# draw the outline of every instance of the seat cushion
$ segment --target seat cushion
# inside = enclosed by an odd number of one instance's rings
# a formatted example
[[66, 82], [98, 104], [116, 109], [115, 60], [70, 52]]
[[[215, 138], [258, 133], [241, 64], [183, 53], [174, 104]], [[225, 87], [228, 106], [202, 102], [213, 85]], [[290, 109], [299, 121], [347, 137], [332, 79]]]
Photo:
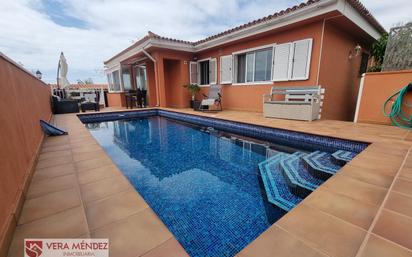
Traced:
[[268, 104], [278, 104], [295, 105], [310, 105], [311, 103], [312, 102], [296, 101], [287, 101], [289, 102], [283, 101], [266, 101], [263, 103]]
[[209, 105], [207, 106], [212, 105], [215, 103], [216, 99], [204, 99], [203, 101], [202, 99], [201, 105]]

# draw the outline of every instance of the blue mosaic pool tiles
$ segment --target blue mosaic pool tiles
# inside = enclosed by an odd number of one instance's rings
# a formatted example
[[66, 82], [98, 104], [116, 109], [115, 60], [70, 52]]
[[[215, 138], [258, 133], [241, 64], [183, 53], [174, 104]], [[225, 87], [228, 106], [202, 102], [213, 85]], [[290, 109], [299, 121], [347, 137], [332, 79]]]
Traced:
[[147, 117], [154, 116], [158, 114], [158, 111], [155, 109], [151, 109], [149, 110], [130, 111], [112, 112], [103, 112], [87, 114], [78, 114], [79, 119], [84, 123], [91, 123], [118, 120], [129, 119]]
[[212, 127], [216, 129], [272, 142], [310, 151], [320, 150], [331, 153], [339, 150], [343, 150], [358, 153], [365, 149], [369, 145], [366, 143], [353, 141], [298, 132], [282, 129], [272, 128], [250, 124], [219, 119], [195, 115], [157, 109], [151, 109], [149, 110], [143, 110], [122, 112], [85, 114], [77, 115], [83, 123], [99, 122], [104, 121], [126, 119], [157, 115], [206, 127]]
[[315, 151], [302, 157], [303, 160], [305, 165], [306, 169], [308, 169], [313, 176], [317, 178], [322, 180], [326, 180], [332, 176], [341, 168], [340, 166], [335, 164], [332, 160], [332, 156], [328, 153], [319, 151]]
[[157, 116], [146, 118], [105, 122], [103, 126], [96, 126], [90, 131], [131, 183], [190, 255], [195, 257], [214, 256], [234, 256], [284, 214], [283, 210], [268, 202], [257, 165], [267, 157], [265, 155], [254, 151], [235, 141], [216, 133], [209, 133], [184, 124], [175, 120]]
[[307, 196], [320, 185], [325, 181], [316, 178], [312, 176], [308, 170], [306, 169], [302, 159], [306, 154], [301, 152], [297, 152], [280, 161], [280, 166], [285, 179], [292, 193], [304, 199]]
[[170, 118], [188, 122], [203, 126], [212, 127], [221, 130], [239, 134], [281, 144], [284, 144], [292, 147], [314, 151], [315, 149], [332, 153], [338, 150], [345, 150], [359, 153], [367, 147], [367, 143], [353, 141], [329, 137], [321, 136], [275, 128], [271, 128], [249, 124], [212, 118], [188, 114], [177, 113], [163, 110], [159, 110], [159, 115]]
[[272, 203], [286, 211], [289, 211], [296, 206], [296, 205], [303, 199], [291, 193], [285, 180], [280, 169], [279, 162], [283, 159], [287, 158], [290, 155], [283, 153], [278, 153], [267, 160], [263, 162], [259, 163], [259, 168], [266, 192], [268, 201]]
[[358, 153], [350, 152], [351, 151], [338, 150], [332, 154], [333, 159], [337, 164], [342, 166], [346, 164], [346, 163], [351, 161], [357, 154]]
[[[368, 144], [248, 124], [161, 110], [154, 109], [139, 111], [78, 115], [84, 123], [90, 123], [90, 131], [136, 189], [191, 256], [233, 256], [258, 236], [285, 213], [304, 198], [290, 190], [290, 186], [282, 173], [280, 163], [282, 159], [297, 156], [305, 156], [301, 153], [291, 154], [278, 152], [274, 153], [254, 151], [237, 137], [228, 136], [218, 131], [224, 131], [261, 139], [272, 142], [309, 149], [325, 149], [330, 146], [334, 149], [354, 148], [360, 151]], [[302, 178], [312, 183], [317, 182], [306, 171], [302, 161], [290, 165], [300, 165], [295, 179]], [[326, 162], [323, 158], [314, 158], [311, 163], [320, 166], [330, 168], [332, 150], [328, 149]], [[117, 121], [100, 124], [92, 122], [105, 121], [109, 119]], [[201, 130], [190, 123], [205, 127]]]

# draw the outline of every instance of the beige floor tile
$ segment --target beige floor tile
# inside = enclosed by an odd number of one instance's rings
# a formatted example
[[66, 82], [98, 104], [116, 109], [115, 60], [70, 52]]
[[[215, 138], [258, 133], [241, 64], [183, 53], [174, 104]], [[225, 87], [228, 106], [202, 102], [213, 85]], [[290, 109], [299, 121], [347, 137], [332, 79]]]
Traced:
[[45, 137], [43, 144], [44, 147], [55, 146], [59, 145], [63, 145], [69, 143], [69, 137], [66, 135], [62, 135], [64, 136], [54, 137]]
[[92, 159], [99, 158], [103, 156], [106, 156], [106, 154], [103, 149], [98, 149], [100, 150], [89, 152], [73, 154], [73, 159], [75, 162], [79, 162], [80, 161]]
[[110, 178], [100, 180], [96, 182], [81, 185], [81, 191], [82, 197], [85, 202], [88, 202], [101, 199], [113, 194], [132, 189], [133, 188], [129, 183], [125, 177], [121, 176], [117, 176]]
[[106, 166], [101, 167], [93, 169], [92, 169], [78, 173], [78, 179], [80, 184], [85, 184], [112, 177], [121, 175], [122, 174], [115, 165], [108, 165]]
[[36, 166], [36, 169], [40, 169], [49, 167], [61, 165], [71, 163], [73, 162], [71, 155], [67, 156], [63, 156], [52, 158], [45, 159], [43, 160], [39, 160]]
[[109, 238], [110, 244], [110, 257], [134, 257], [139, 256], [162, 244], [172, 237], [172, 235], [150, 208], [145, 210], [118, 222], [110, 224], [96, 230], [91, 233], [92, 237], [97, 238]]
[[300, 238], [313, 247], [321, 250], [331, 257], [348, 257], [355, 256], [361, 244], [366, 233], [366, 231], [332, 216], [326, 214], [317, 210], [301, 204], [279, 220], [276, 224], [292, 234]]
[[97, 168], [109, 165], [113, 165], [113, 163], [110, 158], [102, 154], [102, 156], [98, 158], [94, 158], [94, 159], [80, 161], [75, 163], [75, 165], [77, 172], [83, 172], [88, 170]]
[[380, 154], [378, 155], [374, 153], [373, 155], [368, 153], [368, 154], [363, 155], [355, 157], [350, 163], [350, 165], [377, 171], [381, 172], [385, 172], [389, 175], [395, 175], [399, 168], [403, 160], [403, 156], [388, 156], [384, 157], [384, 154]]
[[102, 149], [99, 145], [95, 144], [91, 145], [81, 146], [73, 148], [71, 148], [72, 150], [73, 155], [75, 155], [81, 153], [92, 152], [97, 151]]
[[383, 200], [384, 196], [386, 195], [387, 189], [380, 187], [367, 183], [361, 181], [344, 175], [336, 174], [322, 185], [329, 191], [347, 196], [359, 201], [375, 205], [380, 205]]
[[412, 182], [412, 168], [403, 168], [400, 172], [400, 178], [408, 180], [411, 180]]
[[383, 210], [373, 230], [373, 233], [388, 239], [409, 249], [412, 249], [412, 238], [411, 234], [412, 228], [412, 218], [389, 211]]
[[402, 142], [396, 143], [398, 144], [382, 143], [378, 142], [370, 145], [365, 150], [365, 152], [379, 152], [377, 153], [396, 155], [403, 157], [407, 154], [410, 144], [406, 144]]
[[412, 196], [412, 181], [403, 179], [397, 179], [394, 185], [393, 190], [393, 191], [397, 191], [402, 193], [407, 194]]
[[[79, 135], [74, 136], [76, 137], [71, 137], [70, 139], [70, 143], [71, 145], [75, 145], [84, 142], [91, 142], [91, 140], [94, 140], [94, 142], [96, 142], [92, 136], [91, 134], [87, 132], [88, 133], [82, 133]], [[86, 143], [85, 145], [87, 145]]]
[[70, 163], [69, 164], [65, 164], [36, 170], [34, 173], [33, 177], [33, 181], [37, 181], [56, 177], [70, 174], [74, 174], [76, 172], [74, 164]]
[[29, 199], [25, 201], [19, 221], [19, 224], [22, 224], [60, 212], [64, 210], [72, 208], [78, 206], [81, 204], [79, 192], [75, 187], [71, 189], [65, 190], [47, 194], [36, 198]]
[[42, 153], [39, 156], [39, 160], [44, 160], [58, 157], [62, 157], [64, 156], [69, 158], [71, 155], [71, 151], [69, 150], [60, 150], [62, 151], [58, 151]]
[[90, 230], [94, 230], [100, 227], [127, 217], [133, 214], [148, 208], [148, 206], [142, 197], [133, 189], [131, 190], [115, 194], [101, 200], [90, 202], [86, 207], [86, 212], [87, 218], [89, 222], [89, 226]]
[[48, 179], [44, 179], [39, 181], [33, 181], [29, 187], [28, 191], [27, 196], [28, 199], [40, 196], [45, 194], [64, 190], [76, 187], [78, 184], [76, 176], [73, 174], [68, 174], [70, 175], [66, 175]]
[[319, 252], [298, 239], [282, 229], [275, 225], [271, 227], [256, 239], [240, 252], [240, 256], [255, 257], [295, 257], [299, 256], [312, 257], [325, 257], [327, 256]]
[[360, 257], [412, 257], [412, 251], [404, 248], [389, 241], [372, 234], [367, 243]]
[[361, 227], [366, 230], [368, 229], [372, 222], [378, 210], [379, 206], [361, 202], [352, 198], [342, 195], [331, 192], [322, 187], [319, 188], [305, 199], [304, 204], [309, 206], [326, 212], [353, 224]]
[[387, 201], [385, 207], [386, 208], [393, 211], [412, 217], [412, 196], [410, 196], [394, 192], [391, 192]]
[[70, 145], [68, 144], [62, 144], [64, 145], [60, 145], [52, 146], [42, 147], [41, 152], [42, 153], [57, 151], [68, 150], [70, 150]]
[[158, 257], [162, 256], [173, 257], [189, 257], [189, 256], [184, 249], [180, 244], [175, 238], [171, 238], [159, 246], [151, 250], [147, 253], [141, 256], [144, 257]]
[[9, 253], [9, 257], [23, 256], [23, 243], [25, 238], [76, 238], [81, 235], [89, 233], [88, 230], [86, 220], [82, 208], [78, 207], [74, 208], [32, 222], [17, 226], [15, 231], [13, 240], [10, 247]]
[[389, 175], [386, 173], [380, 172], [366, 168], [357, 167], [349, 164], [343, 167], [339, 172], [339, 174], [346, 175], [359, 180], [363, 182], [375, 185], [382, 187], [389, 188], [395, 176]]

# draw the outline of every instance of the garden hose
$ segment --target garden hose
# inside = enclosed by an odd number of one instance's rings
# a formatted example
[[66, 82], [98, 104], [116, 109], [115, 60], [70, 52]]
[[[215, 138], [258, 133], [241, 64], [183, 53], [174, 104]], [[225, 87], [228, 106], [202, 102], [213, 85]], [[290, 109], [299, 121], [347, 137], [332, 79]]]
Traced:
[[[408, 92], [408, 91], [412, 91], [412, 82], [406, 86], [404, 87], [399, 91], [387, 98], [387, 99], [383, 105], [382, 109], [384, 116], [389, 117], [390, 121], [391, 119], [392, 124], [398, 127], [408, 129], [412, 129], [412, 115], [406, 114], [402, 109], [403, 105], [407, 106], [408, 108], [412, 108], [412, 105], [408, 104], [405, 98], [405, 101], [404, 98]], [[392, 100], [396, 95], [396, 99], [394, 100], [389, 113], [386, 112], [386, 107], [388, 103], [392, 101]]]

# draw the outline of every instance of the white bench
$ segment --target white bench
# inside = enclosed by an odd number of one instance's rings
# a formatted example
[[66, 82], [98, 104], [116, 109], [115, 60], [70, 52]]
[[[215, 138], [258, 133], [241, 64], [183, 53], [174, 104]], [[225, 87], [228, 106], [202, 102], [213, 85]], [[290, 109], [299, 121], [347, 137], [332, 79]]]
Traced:
[[277, 118], [312, 121], [313, 120], [320, 119], [321, 108], [323, 103], [323, 96], [325, 89], [320, 86], [312, 86], [308, 87], [272, 87], [270, 94], [265, 94], [263, 97], [263, 112], [265, 117]]

